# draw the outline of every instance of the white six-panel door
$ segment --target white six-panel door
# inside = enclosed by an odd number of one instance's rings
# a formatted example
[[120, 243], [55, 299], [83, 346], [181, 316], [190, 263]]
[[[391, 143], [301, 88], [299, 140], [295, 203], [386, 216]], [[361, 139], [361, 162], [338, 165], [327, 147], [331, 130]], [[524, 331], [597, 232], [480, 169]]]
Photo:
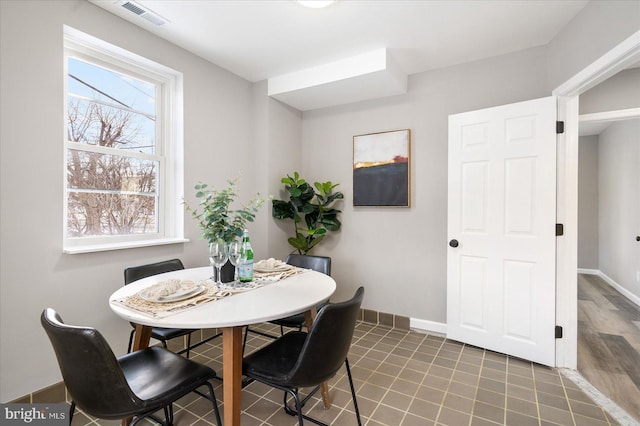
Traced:
[[448, 252], [447, 335], [452, 339], [551, 366], [555, 364], [555, 240], [556, 190], [556, 98], [551, 97], [449, 116]]

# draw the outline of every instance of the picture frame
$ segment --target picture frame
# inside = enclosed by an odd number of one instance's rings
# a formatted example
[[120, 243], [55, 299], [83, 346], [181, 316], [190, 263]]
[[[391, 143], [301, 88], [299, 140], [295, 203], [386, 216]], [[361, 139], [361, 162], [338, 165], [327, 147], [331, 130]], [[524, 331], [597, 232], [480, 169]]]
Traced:
[[353, 137], [353, 205], [357, 207], [375, 206], [390, 207], [410, 207], [410, 155], [411, 133], [410, 129], [397, 130], [357, 135]]

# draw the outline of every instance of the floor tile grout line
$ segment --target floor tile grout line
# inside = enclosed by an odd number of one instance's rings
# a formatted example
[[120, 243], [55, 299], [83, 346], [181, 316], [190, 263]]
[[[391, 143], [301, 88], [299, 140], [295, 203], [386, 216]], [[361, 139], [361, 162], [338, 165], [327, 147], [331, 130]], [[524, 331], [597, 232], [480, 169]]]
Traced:
[[[562, 383], [562, 388], [565, 399], [567, 403], [571, 417], [574, 423], [574, 425], [578, 425], [574, 414], [572, 404], [571, 406], [570, 400], [567, 393], [566, 387], [565, 385], [561, 374], [559, 374], [561, 385]], [[611, 424], [610, 423], [607, 418], [607, 423]]]
[[[433, 362], [436, 358], [442, 347], [446, 339], [443, 339], [438, 348], [427, 368], [423, 375], [418, 387], [414, 393], [411, 400], [409, 407], [411, 407], [411, 405], [417, 398], [417, 394], [420, 388], [420, 386], [424, 386], [424, 382], [434, 364]], [[426, 334], [421, 341], [416, 347], [413, 351], [410, 359], [412, 359], [414, 355], [418, 352], [418, 348], [426, 341], [430, 334]], [[432, 419], [436, 422], [439, 414], [439, 410], [436, 415], [436, 419]], [[403, 421], [408, 412], [404, 414]], [[443, 402], [445, 397], [443, 396]], [[425, 418], [421, 416], [417, 417]]]
[[596, 388], [590, 383], [577, 371], [566, 369], [559, 369], [560, 375], [565, 376], [570, 380], [588, 397], [594, 402], [594, 405], [606, 412], [607, 416], [607, 422], [611, 424], [609, 417], [612, 417], [614, 420], [622, 425], [629, 426], [633, 426], [638, 424], [636, 420], [631, 417], [626, 411]]
[[[453, 373], [448, 386], [444, 393], [443, 399], [443, 404], [449, 394], [449, 389], [453, 381], [453, 377], [461, 360], [465, 345], [463, 344], [459, 352], [457, 357], [455, 367], [454, 365]], [[471, 426], [473, 418], [473, 403], [472, 408], [469, 418], [468, 425]], [[437, 416], [436, 421], [438, 420], [442, 411], [442, 404], [439, 411]], [[442, 346], [444, 346], [444, 344], [447, 340], [445, 339]]]
[[[445, 337], [441, 342], [431, 362], [428, 370], [422, 379], [421, 384], [424, 383], [425, 378], [427, 377], [432, 366], [434, 365], [433, 362], [437, 357], [440, 352], [446, 341]], [[448, 389], [453, 379], [453, 374], [449, 379], [449, 383], [447, 387], [444, 392], [441, 403], [439, 404], [438, 411], [435, 417], [437, 417], [433, 420], [437, 423], [439, 417], [442, 410], [443, 404], [447, 394]]]
[[[431, 335], [427, 333], [420, 341], [420, 343], [416, 345], [416, 348], [412, 352], [410, 357], [406, 357], [407, 359], [401, 370], [406, 369], [409, 362], [418, 351], [418, 349], [427, 339]], [[433, 365], [433, 360], [429, 364], [427, 371], [423, 375], [423, 377], [418, 386], [422, 386], [424, 382], [424, 378], [428, 375], [428, 373]], [[415, 401], [416, 397], [419, 387], [418, 387], [411, 398], [409, 406]], [[396, 345], [394, 349], [398, 347], [401, 342], [405, 340], [407, 335], [409, 335], [409, 331]], [[435, 359], [441, 348], [445, 340], [443, 339], [433, 359]], [[404, 412], [401, 422], [405, 420], [404, 419], [409, 412], [407, 408]], [[425, 419], [426, 420], [430, 420], [421, 416], [417, 416]], [[379, 403], [378, 406], [381, 405], [387, 405], [385, 404]], [[383, 397], [388, 394], [388, 390]], [[398, 378], [396, 375], [396, 381]], [[387, 356], [385, 360], [389, 357]], [[379, 407], [376, 407], [376, 411], [377, 409]], [[404, 395], [411, 396], [406, 394]], [[385, 373], [380, 373], [383, 374]], [[396, 407], [391, 407], [394, 408]]]
[[[506, 425], [506, 418], [507, 412], [512, 410], [508, 410], [508, 398], [510, 397], [508, 380], [509, 376], [509, 368], [511, 364], [510, 360], [513, 359], [517, 359], [517, 358], [507, 355], [506, 361], [505, 382], [505, 417], [504, 421]], [[536, 404], [535, 402], [538, 424], [540, 426], [541, 424], [541, 418], [538, 404], [537, 403], [537, 395], [535, 389], [535, 382], [534, 384], [534, 395], [536, 395]], [[514, 396], [512, 398], [524, 401], [527, 399], [522, 399]], [[524, 413], [519, 413], [526, 416], [531, 417]], [[531, 372], [533, 377], [533, 370]], [[519, 386], [514, 384], [513, 386]], [[521, 376], [517, 375], [520, 377], [525, 377]], [[532, 365], [529, 367], [532, 368]], [[532, 383], [533, 379], [532, 377]]]
[[[368, 420], [371, 420], [372, 418], [375, 414], [382, 403], [378, 402], [376, 405], [376, 408], [372, 411], [370, 416]], [[376, 343], [380, 343], [381, 340], [388, 335], [391, 330], [393, 330], [391, 327], [384, 335], [379, 337]], [[391, 350], [384, 358], [385, 359], [380, 360], [380, 365], [387, 359], [388, 359], [392, 352]], [[385, 392], [381, 397], [381, 401], [385, 398], [388, 393], [390, 389], [388, 387]], [[406, 409], [403, 415], [403, 419], [401, 421], [406, 417]], [[373, 351], [373, 347], [372, 346], [366, 353], [369, 353], [372, 349]], [[404, 368], [408, 362], [408, 360], [406, 361], [403, 367]], [[378, 369], [377, 367], [376, 369], [372, 371], [375, 373]], [[394, 346], [394, 350], [396, 348], [399, 343]], [[365, 336], [368, 334], [366, 332]], [[385, 373], [381, 373], [379, 374], [383, 374]], [[370, 329], [369, 332], [371, 331]], [[397, 375], [396, 378], [397, 380]]]
[[509, 356], [506, 356], [505, 363], [504, 385], [505, 385], [504, 398], [504, 414], [503, 421], [505, 425], [507, 424], [508, 400], [508, 391], [507, 382], [509, 370]]
[[[481, 362], [480, 363], [478, 377], [477, 379], [475, 392], [471, 410], [471, 420], [473, 419], [477, 401], [477, 395], [480, 388], [480, 386], [481, 374], [485, 359], [486, 355], [486, 350], [483, 349], [482, 352]], [[466, 343], [463, 347], [467, 347]], [[480, 417], [483, 418], [485, 417]]]
[[[478, 378], [475, 385], [475, 392], [472, 407], [471, 413], [470, 414], [473, 419], [473, 414], [477, 400], [477, 392], [482, 389], [493, 393], [497, 393], [492, 390], [486, 389], [480, 387], [480, 382], [482, 378], [482, 371], [486, 358], [486, 350], [482, 350], [483, 354], [480, 358], [481, 358], [481, 363], [479, 369]], [[485, 404], [494, 407], [498, 409], [503, 409], [506, 416], [506, 402], [504, 407], [500, 407], [491, 403], [482, 401]], [[481, 416], [481, 418], [489, 421], [495, 423], [493, 420], [487, 419]], [[474, 347], [465, 344], [463, 347]], [[486, 378], [489, 380], [493, 380], [494, 379]], [[503, 419], [504, 424], [506, 420]], [[506, 381], [505, 384], [505, 390], [506, 388]], [[447, 394], [449, 392], [447, 388]], [[461, 382], [456, 382], [457, 383], [463, 383]], [[506, 389], [505, 392], [506, 395]]]
[[537, 384], [534, 365], [532, 363], [530, 364], [532, 383], [534, 396], [539, 426], [540, 425], [542, 424], [542, 415], [540, 407], [540, 403], [538, 397]]
[[[409, 409], [412, 405], [416, 399], [417, 394], [424, 381], [424, 379], [428, 374], [433, 364], [433, 359], [432, 361], [427, 369], [424, 373], [422, 379], [419, 384], [410, 400], [409, 405], [402, 418], [400, 424], [402, 424], [409, 413]], [[429, 335], [430, 334], [425, 334], [412, 352], [410, 357], [408, 357], [408, 360], [413, 359], [413, 356], [418, 352], [418, 348], [422, 345]], [[405, 340], [409, 333], [407, 333], [404, 337], [399, 343]], [[407, 368], [408, 361], [403, 368]], [[415, 415], [418, 417], [424, 418], [425, 417]]]
[[[498, 409], [503, 409], [505, 412], [505, 417], [506, 415], [506, 402], [505, 400], [505, 405], [504, 407], [500, 407], [496, 405], [489, 402], [482, 402], [485, 404], [494, 407]], [[478, 381], [476, 383], [476, 395], [478, 390], [482, 389], [479, 384], [480, 380], [483, 378], [481, 372], [480, 372], [478, 377]], [[484, 367], [484, 363], [486, 350], [482, 350], [483, 354], [481, 357], [477, 357], [482, 359], [482, 362], [480, 366], [480, 370], [481, 371], [483, 367]], [[461, 357], [465, 347], [472, 347], [474, 346], [464, 345], [460, 355], [459, 356], [460, 359]], [[505, 384], [505, 399], [506, 397], [506, 384], [507, 386], [506, 379], [501, 381], [501, 382]], [[522, 398], [514, 397], [514, 398], [522, 401], [526, 401], [528, 400]], [[475, 404], [478, 400], [474, 397], [473, 409], [474, 407], [475, 409]], [[457, 381], [452, 377], [451, 382], [462, 383]], [[448, 386], [446, 392], [445, 390], [445, 395], [444, 397], [449, 394], [449, 389], [448, 391]], [[493, 393], [498, 393], [494, 391], [492, 391], [494, 390], [484, 389], [486, 390]], [[457, 411], [463, 413], [465, 412], [458, 410], [454, 409], [452, 410]], [[490, 378], [486, 378], [489, 380], [498, 381]], [[458, 361], [456, 365], [457, 366], [462, 361]], [[446, 338], [444, 342], [443, 340], [443, 346], [445, 342], [446, 344]], [[458, 369], [454, 369], [454, 375], [456, 370]], [[521, 387], [522, 386], [514, 385], [515, 386]], [[506, 376], [506, 370], [505, 372], [505, 378]], [[473, 417], [473, 415], [471, 412], [471, 416]], [[539, 414], [537, 418], [540, 418]], [[503, 420], [503, 424], [505, 420]], [[485, 419], [484, 416], [483, 419]], [[453, 394], [456, 395], [458, 394]], [[460, 396], [462, 395], [457, 395]]]

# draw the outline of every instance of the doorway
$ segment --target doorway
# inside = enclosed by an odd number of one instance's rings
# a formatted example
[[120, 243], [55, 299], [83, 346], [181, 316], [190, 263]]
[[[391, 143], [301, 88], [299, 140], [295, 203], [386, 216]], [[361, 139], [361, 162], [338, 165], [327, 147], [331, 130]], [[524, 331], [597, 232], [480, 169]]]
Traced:
[[640, 297], [629, 290], [636, 285], [636, 271], [640, 270], [640, 250], [635, 238], [640, 228], [640, 187], [636, 184], [640, 177], [640, 108], [611, 112], [580, 115], [579, 197], [578, 354], [577, 370], [588, 382], [640, 422]]
[[565, 132], [558, 139], [557, 211], [557, 220], [564, 225], [564, 235], [557, 240], [556, 311], [556, 321], [563, 331], [563, 338], [558, 339], [556, 346], [556, 366], [573, 370], [577, 370], [577, 249], [578, 205], [577, 201], [578, 183], [579, 104], [578, 97], [591, 88], [634, 63], [640, 61], [640, 30], [607, 53], [553, 91], [554, 96], [558, 96], [558, 112], [559, 120], [564, 121]]

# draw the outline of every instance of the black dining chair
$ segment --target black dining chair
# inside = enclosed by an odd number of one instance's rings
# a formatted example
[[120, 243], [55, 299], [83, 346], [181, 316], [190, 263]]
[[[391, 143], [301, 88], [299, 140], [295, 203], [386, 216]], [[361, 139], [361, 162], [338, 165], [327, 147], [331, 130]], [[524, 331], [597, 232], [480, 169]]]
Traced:
[[[318, 389], [320, 385], [334, 376], [342, 365], [345, 365], [351, 391], [357, 421], [360, 426], [361, 422], [353, 381], [347, 356], [349, 351], [359, 311], [364, 295], [364, 288], [360, 286], [351, 300], [338, 303], [326, 303], [320, 310], [308, 332], [292, 331], [245, 357], [243, 361], [243, 374], [250, 379], [255, 380], [284, 391], [284, 408], [287, 413], [298, 418], [299, 425], [303, 425], [303, 418], [321, 425], [326, 424], [302, 414], [302, 408]], [[299, 388], [316, 387], [301, 401], [299, 394]], [[295, 402], [295, 410], [288, 406], [287, 395], [292, 396]]]
[[[287, 264], [302, 268], [310, 269], [331, 276], [331, 257], [294, 254], [289, 254], [285, 261]], [[280, 326], [280, 336], [284, 335], [284, 327], [293, 328], [301, 331], [305, 321], [305, 317], [304, 313], [301, 313], [268, 322]], [[278, 336], [258, 330], [254, 330], [247, 326], [245, 332], [243, 343], [243, 353], [246, 344], [248, 333], [251, 332], [266, 337], [274, 339], [278, 338]]]
[[[155, 263], [131, 267], [124, 269], [124, 281], [126, 285], [138, 280], [151, 276], [184, 269], [184, 265], [179, 258]], [[187, 336], [187, 343], [186, 348], [176, 352], [179, 354], [185, 353], [188, 359], [191, 350], [217, 337], [221, 336], [221, 332], [191, 346], [191, 336], [195, 329], [183, 329], [169, 328], [153, 327], [151, 337], [161, 342], [164, 348], [167, 348], [167, 341], [178, 337]], [[133, 329], [130, 334], [128, 348], [127, 352], [131, 352], [136, 325], [135, 323], [131, 323]]]
[[[289, 254], [285, 261], [285, 263], [302, 268], [310, 269], [331, 276], [331, 257], [294, 254]], [[280, 319], [269, 321], [272, 323], [280, 326], [281, 334], [282, 336], [284, 333], [283, 327], [296, 328], [300, 331], [305, 323], [305, 317], [303, 312], [295, 315]]]
[[[133, 418], [132, 425], [147, 417], [161, 421], [152, 414], [163, 409], [166, 425], [173, 424], [173, 402], [193, 391], [212, 402], [217, 424], [222, 424], [213, 387], [209, 381], [217, 377], [215, 371], [209, 367], [186, 358], [160, 347], [151, 347], [116, 358], [103, 336], [95, 328], [66, 325], [54, 309], [49, 308], [44, 310], [41, 316], [41, 323], [49, 338], [55, 352], [65, 385], [72, 399], [69, 416], [70, 425], [76, 406], [88, 414], [101, 419], [113, 420]], [[208, 388], [208, 395], [198, 389], [204, 386]]]

